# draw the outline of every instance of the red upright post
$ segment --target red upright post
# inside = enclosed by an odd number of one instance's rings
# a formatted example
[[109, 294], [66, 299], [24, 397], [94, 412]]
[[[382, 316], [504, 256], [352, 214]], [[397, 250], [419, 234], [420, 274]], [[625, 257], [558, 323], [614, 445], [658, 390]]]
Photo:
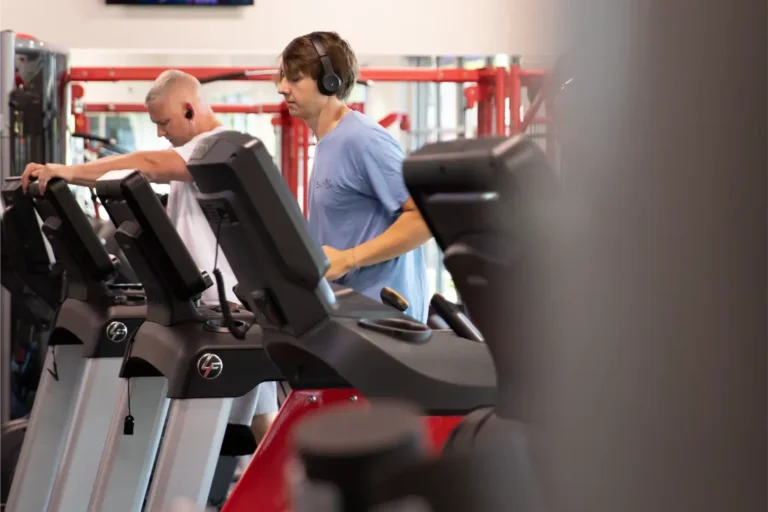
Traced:
[[495, 117], [495, 136], [506, 136], [506, 85], [507, 73], [505, 69], [497, 66], [494, 87]]
[[489, 82], [487, 76], [481, 76], [478, 82], [477, 107], [477, 137], [485, 137], [491, 135], [493, 124], [493, 108], [491, 103], [492, 93], [492, 86]]
[[520, 74], [520, 65], [517, 63], [513, 63], [510, 68], [508, 84], [510, 127], [510, 135], [521, 133], [521, 121], [520, 117], [521, 105], [521, 90], [522, 86]]

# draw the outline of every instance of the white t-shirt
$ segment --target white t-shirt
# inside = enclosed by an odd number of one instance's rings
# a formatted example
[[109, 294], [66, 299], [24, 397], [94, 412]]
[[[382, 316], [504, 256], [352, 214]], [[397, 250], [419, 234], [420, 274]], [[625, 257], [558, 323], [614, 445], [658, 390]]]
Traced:
[[[172, 222], [199, 268], [206, 271], [214, 282], [213, 286], [204, 291], [202, 295], [202, 302], [212, 304], [219, 304], [216, 282], [213, 272], [215, 260], [222, 275], [227, 298], [230, 302], [240, 303], [232, 290], [237, 281], [223, 252], [219, 247], [217, 260], [216, 251], [217, 247], [215, 235], [196, 198], [196, 188], [195, 184], [178, 181], [172, 181], [168, 202], [168, 214]], [[198, 143], [205, 138], [213, 134], [228, 129], [220, 126], [210, 131], [198, 135], [183, 146], [173, 148], [187, 163], [190, 159]]]

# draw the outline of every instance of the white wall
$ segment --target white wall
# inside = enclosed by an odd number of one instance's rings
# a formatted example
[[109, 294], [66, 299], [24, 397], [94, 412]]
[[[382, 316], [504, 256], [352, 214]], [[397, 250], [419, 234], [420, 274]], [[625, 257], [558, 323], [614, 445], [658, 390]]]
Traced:
[[[268, 56], [242, 55], [234, 56], [186, 54], [128, 53], [76, 49], [71, 52], [70, 63], [72, 67], [106, 66], [125, 67], [210, 67], [269, 66], [276, 65], [277, 56]], [[136, 102], [143, 103], [144, 97], [150, 86], [151, 82], [83, 82], [88, 102], [102, 103], [107, 102]], [[229, 92], [245, 90], [263, 92], [263, 97], [257, 99], [261, 102], [279, 102], [280, 98], [273, 84], [269, 83], [233, 81], [235, 82], [218, 82], [206, 85], [204, 90], [210, 95], [222, 92]]]
[[465, 55], [508, 54], [536, 55], [552, 53], [554, 0], [391, 0], [384, 2], [345, 0], [326, 2], [315, 0], [255, 0], [256, 6], [225, 8], [195, 7], [107, 6], [103, 0], [6, 0], [0, 3], [0, 28], [30, 33], [40, 38], [75, 48], [196, 52], [203, 51], [234, 53], [241, 52], [275, 55], [295, 36], [314, 30], [336, 30], [348, 39], [358, 54], [379, 55]]

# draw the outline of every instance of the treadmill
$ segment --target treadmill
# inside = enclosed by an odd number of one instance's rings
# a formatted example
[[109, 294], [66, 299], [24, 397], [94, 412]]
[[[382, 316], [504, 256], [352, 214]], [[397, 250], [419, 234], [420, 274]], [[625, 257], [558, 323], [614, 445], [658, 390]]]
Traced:
[[238, 294], [255, 314], [264, 334], [267, 352], [294, 390], [223, 510], [227, 512], [250, 510], [254, 503], [264, 503], [267, 510], [282, 510], [286, 504], [286, 485], [283, 475], [293, 425], [308, 407], [320, 403], [384, 398], [404, 400], [414, 404], [435, 421], [429, 425], [434, 443], [439, 447], [460, 417], [477, 408], [496, 404], [496, 376], [487, 346], [460, 337], [452, 332], [434, 330], [394, 309], [348, 289], [331, 285], [323, 278], [329, 265], [320, 248], [311, 238], [306, 221], [263, 143], [250, 135], [229, 131], [207, 137], [197, 148], [187, 165], [199, 190], [198, 199], [238, 280]]
[[146, 178], [137, 171], [112, 171], [98, 179], [96, 190], [102, 204], [117, 228], [115, 238], [144, 286], [148, 304], [146, 321], [138, 328], [120, 373], [131, 388], [130, 400], [119, 403], [114, 413], [94, 492], [87, 510], [97, 512], [170, 511], [177, 499], [191, 500], [199, 510], [205, 506], [218, 460], [224, 444], [254, 441], [249, 429], [227, 429], [233, 399], [245, 395], [262, 382], [281, 380], [282, 376], [264, 351], [261, 330], [248, 311], [222, 312], [214, 308], [198, 308], [194, 301], [213, 283], [207, 273], [199, 270]]
[[[0, 274], [2, 285], [12, 295], [20, 320], [29, 327], [31, 337], [36, 332], [40, 335], [38, 350], [44, 354], [48, 333], [62, 300], [62, 273], [56, 271], [43, 238], [33, 204], [28, 197], [9, 190], [2, 193], [2, 204], [9, 207], [3, 209], [0, 231], [0, 256], [2, 263]], [[25, 415], [2, 424], [2, 481], [0, 485], [2, 492], [0, 503], [6, 503], [14, 472], [28, 424], [29, 417]], [[34, 366], [43, 367], [42, 360]], [[38, 370], [34, 378], [39, 379], [40, 375]], [[16, 330], [17, 336], [23, 334]]]
[[[17, 300], [16, 304], [20, 306], [16, 311], [19, 315], [22, 322], [31, 329], [43, 334], [39, 342], [39, 352], [44, 354], [47, 343], [47, 334], [63, 299], [63, 274], [58, 266], [52, 260], [52, 256], [43, 238], [33, 204], [25, 195], [15, 193], [12, 188], [2, 192], [2, 200], [8, 207], [3, 214], [2, 247], [0, 254], [2, 261], [2, 284]], [[42, 367], [42, 357], [37, 366]]]
[[[95, 476], [95, 470], [105, 438], [106, 429], [119, 389], [117, 374], [120, 362], [131, 337], [145, 315], [142, 295], [128, 290], [111, 290], [105, 282], [116, 271], [115, 262], [105, 251], [66, 183], [58, 178], [50, 182], [44, 195], [35, 182], [31, 183], [28, 194], [44, 223], [41, 228], [66, 276], [66, 294], [52, 327], [43, 371], [5, 511], [59, 510], [71, 503], [80, 503], [78, 496], [72, 493], [73, 489], [89, 488]], [[20, 179], [8, 178], [2, 191], [6, 199], [18, 204], [29, 199], [22, 193]]]
[[[122, 392], [122, 383], [118, 373], [122, 359], [133, 335], [144, 320], [146, 313], [145, 298], [140, 284], [111, 284], [120, 269], [119, 260], [106, 252], [88, 219], [77, 203], [68, 185], [62, 179], [50, 183], [42, 196], [36, 183], [30, 185], [29, 192], [43, 220], [57, 226], [53, 232], [43, 228], [59, 258], [64, 264], [70, 296], [86, 298], [87, 303], [73, 302], [74, 307], [62, 324], [83, 342], [84, 371], [77, 390], [70, 428], [47, 508], [48, 512], [84, 510], [95, 481], [97, 468], [106, 439], [106, 433], [115, 403]], [[88, 279], [81, 262], [94, 262], [104, 270], [98, 273], [93, 266], [91, 275], [104, 277]], [[74, 322], [80, 322], [81, 335], [75, 331]], [[85, 336], [92, 332], [90, 339]]]

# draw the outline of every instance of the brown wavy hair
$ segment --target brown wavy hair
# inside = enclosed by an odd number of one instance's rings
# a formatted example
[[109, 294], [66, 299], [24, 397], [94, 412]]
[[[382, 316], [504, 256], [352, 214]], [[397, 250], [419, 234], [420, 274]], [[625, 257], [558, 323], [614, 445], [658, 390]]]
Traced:
[[334, 71], [341, 78], [341, 85], [335, 96], [342, 100], [346, 100], [350, 95], [359, 76], [359, 65], [355, 54], [348, 42], [340, 37], [337, 32], [314, 32], [293, 39], [286, 47], [281, 54], [280, 61], [279, 79], [286, 78], [291, 81], [295, 81], [307, 76], [319, 81], [323, 74], [323, 68], [316, 50], [311, 39], [314, 38], [322, 43], [329, 58]]

